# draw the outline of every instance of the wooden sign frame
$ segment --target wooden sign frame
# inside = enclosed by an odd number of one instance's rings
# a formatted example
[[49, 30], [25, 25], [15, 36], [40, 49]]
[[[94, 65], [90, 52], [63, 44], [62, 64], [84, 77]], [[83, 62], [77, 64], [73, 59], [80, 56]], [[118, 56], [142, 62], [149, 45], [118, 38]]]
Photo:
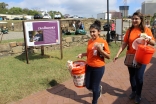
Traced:
[[25, 47], [26, 56], [27, 64], [29, 63], [28, 54], [28, 47], [31, 46], [41, 46], [41, 55], [44, 55], [44, 46], [50, 45], [54, 45], [58, 44], [60, 45], [60, 49], [61, 59], [63, 58], [62, 45], [62, 38], [61, 27], [60, 20], [33, 20], [31, 21], [24, 21], [22, 22], [23, 26], [24, 37]]

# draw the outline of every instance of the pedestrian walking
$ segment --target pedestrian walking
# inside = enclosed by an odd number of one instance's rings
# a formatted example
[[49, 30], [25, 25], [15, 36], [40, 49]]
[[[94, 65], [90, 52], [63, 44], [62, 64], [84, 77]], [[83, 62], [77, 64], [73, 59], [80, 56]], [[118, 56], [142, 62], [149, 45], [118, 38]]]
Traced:
[[81, 57], [87, 56], [87, 61], [85, 79], [85, 84], [87, 89], [93, 92], [93, 97], [92, 104], [97, 104], [98, 98], [101, 96], [102, 92], [102, 86], [100, 84], [101, 80], [105, 70], [105, 58], [110, 59], [110, 51], [108, 45], [108, 43], [102, 38], [100, 38], [101, 26], [101, 22], [97, 20], [90, 26], [90, 34], [91, 38], [88, 42], [87, 50], [86, 50], [87, 52], [79, 54], [78, 57], [79, 58], [83, 58]]
[[11, 23], [11, 26], [13, 32], [14, 30], [14, 23]]
[[114, 41], [116, 33], [115, 32], [115, 25], [114, 20], [112, 20], [111, 27], [111, 37]]
[[[133, 49], [132, 44], [135, 39], [139, 38], [141, 33], [145, 33], [152, 38], [144, 38], [143, 41], [145, 41], [150, 45], [154, 45], [155, 43], [152, 33], [150, 29], [144, 25], [144, 20], [143, 15], [139, 12], [135, 12], [132, 16], [132, 26], [127, 30], [125, 35], [124, 38], [123, 42], [117, 53], [115, 58], [114, 59], [114, 63], [118, 58], [118, 57], [127, 46], [127, 50], [126, 54], [135, 54], [137, 50]], [[131, 88], [132, 92], [129, 96], [130, 99], [134, 99], [135, 97], [135, 103], [140, 103], [141, 99], [142, 88], [143, 86], [143, 81], [144, 73], [146, 66], [145, 64], [141, 64], [141, 66], [139, 67], [130, 67], [128, 66], [129, 75], [130, 79]]]

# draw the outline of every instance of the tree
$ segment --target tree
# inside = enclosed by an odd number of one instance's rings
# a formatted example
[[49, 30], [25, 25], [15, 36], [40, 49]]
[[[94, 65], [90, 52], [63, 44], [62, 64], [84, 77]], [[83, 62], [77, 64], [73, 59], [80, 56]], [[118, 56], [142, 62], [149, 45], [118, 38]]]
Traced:
[[27, 15], [31, 15], [40, 14], [38, 11], [34, 10], [29, 10], [29, 13], [28, 11]]
[[156, 13], [154, 13], [153, 17], [151, 19], [151, 25], [153, 25], [153, 23], [156, 18]]
[[29, 9], [27, 8], [25, 8], [22, 10], [24, 14], [28, 14], [29, 13]]
[[6, 7], [9, 5], [7, 3], [6, 5], [3, 1], [1, 4], [0, 2], [0, 13], [5, 14], [9, 11], [8, 10]]
[[6, 7], [9, 5], [3, 2], [1, 3], [0, 4], [0, 8], [4, 9], [8, 9]]
[[23, 12], [22, 8], [18, 7], [12, 7], [11, 9], [10, 7], [9, 14], [23, 14]]
[[54, 18], [54, 11], [50, 11], [48, 12], [52, 19]]

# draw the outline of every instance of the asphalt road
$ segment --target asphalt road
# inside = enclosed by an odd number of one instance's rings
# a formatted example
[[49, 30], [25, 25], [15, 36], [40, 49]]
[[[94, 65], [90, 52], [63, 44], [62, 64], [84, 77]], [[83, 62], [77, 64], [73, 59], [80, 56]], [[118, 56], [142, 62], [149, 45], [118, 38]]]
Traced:
[[[1, 38], [2, 37], [2, 41], [5, 40], [19, 39], [23, 39], [24, 37], [24, 36], [23, 32], [11, 32], [13, 31], [9, 32], [8, 34], [3, 34], [3, 38], [2, 35], [0, 35], [0, 40]], [[102, 34], [106, 34], [108, 32], [104, 31], [101, 31]], [[89, 35], [89, 32], [86, 33]]]
[[2, 37], [2, 40], [7, 40], [16, 39], [20, 39], [24, 38], [23, 32], [15, 32], [9, 31], [9, 33], [7, 34], [3, 34], [3, 38], [2, 35], [0, 35], [0, 40], [1, 38]]

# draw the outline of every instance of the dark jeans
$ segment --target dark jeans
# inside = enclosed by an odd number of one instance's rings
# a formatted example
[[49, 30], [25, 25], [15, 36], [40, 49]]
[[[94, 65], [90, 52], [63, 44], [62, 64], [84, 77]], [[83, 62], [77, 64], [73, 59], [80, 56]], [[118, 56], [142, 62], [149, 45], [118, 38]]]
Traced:
[[142, 65], [141, 68], [134, 68], [128, 67], [130, 78], [130, 80], [132, 91], [135, 91], [138, 96], [141, 96], [142, 89], [143, 83], [143, 79], [144, 73], [146, 66], [147, 65]]
[[115, 39], [115, 34], [116, 36], [115, 31], [111, 31], [111, 38], [114, 39]]
[[85, 80], [85, 84], [87, 89], [92, 91], [93, 93], [93, 97], [92, 104], [97, 104], [97, 101], [99, 97], [100, 91], [100, 84], [103, 74], [104, 74], [105, 66], [99, 67], [95, 67], [87, 66]]

